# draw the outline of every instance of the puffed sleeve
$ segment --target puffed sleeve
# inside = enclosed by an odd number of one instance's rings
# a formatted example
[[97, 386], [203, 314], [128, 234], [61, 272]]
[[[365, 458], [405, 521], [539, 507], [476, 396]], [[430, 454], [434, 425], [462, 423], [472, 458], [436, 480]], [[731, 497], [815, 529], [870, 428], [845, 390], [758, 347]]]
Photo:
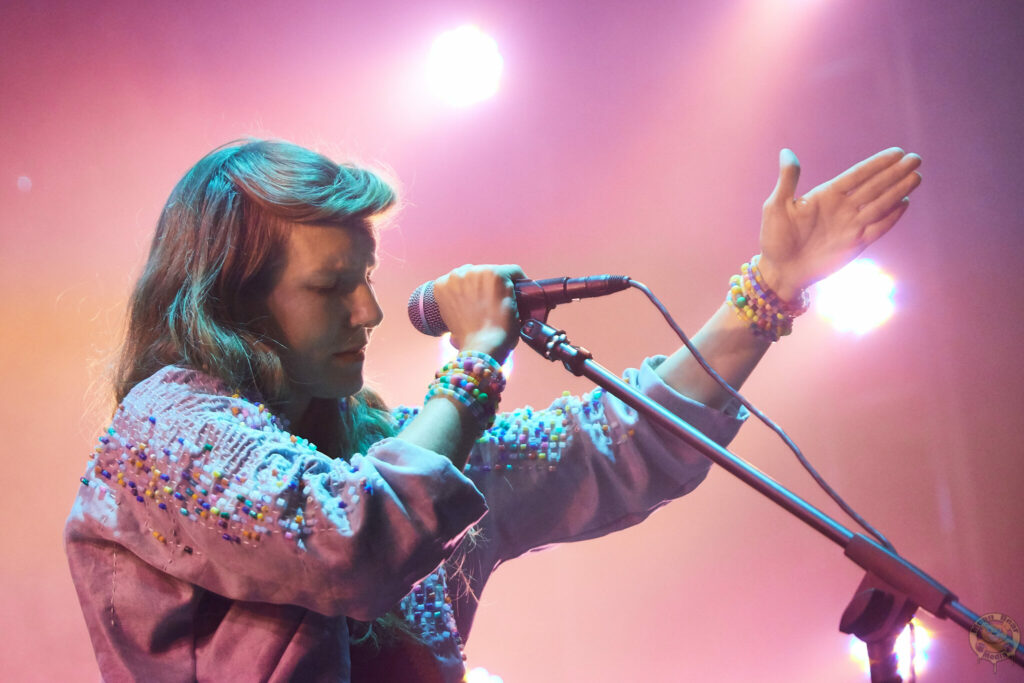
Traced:
[[450, 555], [466, 531], [487, 511], [481, 492], [443, 456], [397, 439], [385, 439], [348, 462], [329, 458], [278, 426], [261, 405], [225, 393], [213, 379], [189, 370], [167, 367], [138, 385], [119, 407], [110, 429], [97, 446], [65, 530], [65, 541], [72, 561], [75, 543], [102, 540], [119, 544], [158, 570], [232, 599], [298, 605], [326, 615], [345, 615], [364, 620], [376, 618], [403, 597], [414, 584]]
[[[523, 410], [500, 415], [495, 424], [474, 447], [466, 471], [485, 496], [490, 511], [483, 521], [484, 537], [491, 541], [496, 563], [549, 544], [593, 538], [636, 524], [658, 507], [693, 490], [707, 475], [711, 461], [677, 438], [650, 423], [613, 396], [599, 389], [580, 398], [566, 395], [556, 400], [544, 411]], [[738, 404], [719, 412], [691, 400], [668, 387], [653, 370], [665, 357], [649, 358], [639, 370], [626, 371], [625, 380], [723, 446], [734, 437], [747, 413]]]

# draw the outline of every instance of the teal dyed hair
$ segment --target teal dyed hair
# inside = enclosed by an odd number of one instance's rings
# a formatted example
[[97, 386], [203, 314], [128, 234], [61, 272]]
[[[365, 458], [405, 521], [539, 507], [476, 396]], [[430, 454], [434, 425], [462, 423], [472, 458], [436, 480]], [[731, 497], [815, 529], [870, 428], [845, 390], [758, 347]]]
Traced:
[[[318, 153], [284, 141], [251, 140], [231, 143], [206, 155], [177, 183], [159, 219], [147, 262], [129, 302], [127, 331], [114, 381], [115, 398], [119, 403], [133, 386], [166, 365], [176, 364], [203, 370], [241, 392], [258, 394], [273, 408], [282, 406], [288, 401], [287, 385], [275, 342], [264, 337], [253, 324], [253, 308], [266, 297], [277, 275], [290, 224], [301, 223], [333, 226], [366, 234], [376, 243], [375, 219], [396, 204], [396, 192], [378, 174], [359, 166], [337, 163]], [[346, 409], [333, 411], [338, 415], [338, 442], [329, 450], [345, 458], [395, 431], [386, 406], [373, 391], [365, 388], [345, 402]]]

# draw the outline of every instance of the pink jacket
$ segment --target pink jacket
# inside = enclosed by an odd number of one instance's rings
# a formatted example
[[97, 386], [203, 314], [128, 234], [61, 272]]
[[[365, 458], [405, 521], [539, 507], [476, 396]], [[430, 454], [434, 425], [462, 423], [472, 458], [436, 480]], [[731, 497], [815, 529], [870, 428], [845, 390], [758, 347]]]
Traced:
[[[502, 415], [476, 445], [462, 474], [445, 457], [396, 438], [384, 439], [348, 462], [330, 459], [287, 432], [258, 404], [233, 396], [217, 379], [172, 365], [133, 388], [99, 442], [66, 525], [65, 540], [69, 562], [102, 675], [106, 680], [461, 681], [464, 673], [461, 651], [485, 583], [497, 564], [544, 545], [596, 537], [638, 523], [659, 506], [692, 490], [708, 474], [708, 460], [639, 419], [634, 411], [599, 390], [580, 398], [563, 396], [542, 412], [526, 409]], [[734, 436], [743, 418], [731, 410], [716, 412], [673, 392], [653, 371], [661, 357], [625, 374], [628, 380], [722, 445]], [[372, 620], [396, 606], [420, 639], [383, 643], [381, 650], [349, 647], [349, 619]], [[473, 525], [481, 532], [460, 547], [456, 572], [448, 561]]]

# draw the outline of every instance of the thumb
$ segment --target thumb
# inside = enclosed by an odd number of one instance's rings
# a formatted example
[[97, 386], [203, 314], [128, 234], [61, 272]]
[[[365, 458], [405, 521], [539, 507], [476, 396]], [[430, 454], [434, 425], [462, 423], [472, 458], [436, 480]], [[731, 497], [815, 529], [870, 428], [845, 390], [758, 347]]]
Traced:
[[800, 167], [799, 162], [794, 152], [786, 147], [780, 151], [779, 160], [780, 169], [778, 181], [768, 201], [776, 202], [780, 201], [785, 202], [792, 201], [795, 196], [800, 173]]

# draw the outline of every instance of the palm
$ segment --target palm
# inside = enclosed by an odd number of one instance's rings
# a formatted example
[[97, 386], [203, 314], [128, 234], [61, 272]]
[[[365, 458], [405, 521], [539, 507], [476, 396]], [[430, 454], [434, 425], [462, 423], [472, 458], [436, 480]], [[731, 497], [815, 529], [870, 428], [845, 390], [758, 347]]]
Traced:
[[904, 212], [908, 202], [907, 196], [922, 180], [916, 170], [921, 162], [920, 157], [892, 148], [876, 154], [800, 197], [795, 197], [799, 171], [798, 161], [791, 151], [783, 150], [780, 156], [780, 176], [777, 186], [764, 205], [760, 242], [762, 270], [771, 273], [772, 285], [781, 294], [788, 294], [806, 287], [838, 270], [890, 229]]

